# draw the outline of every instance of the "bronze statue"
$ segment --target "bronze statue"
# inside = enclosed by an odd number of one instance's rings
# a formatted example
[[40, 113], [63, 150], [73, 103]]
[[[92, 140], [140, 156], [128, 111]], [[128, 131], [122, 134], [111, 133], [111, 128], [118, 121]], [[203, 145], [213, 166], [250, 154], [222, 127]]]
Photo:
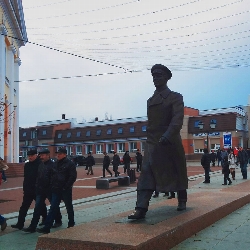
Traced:
[[171, 72], [165, 65], [157, 64], [152, 67], [151, 71], [156, 89], [152, 97], [147, 100], [147, 114], [148, 118], [147, 133], [147, 142], [145, 147], [143, 164], [141, 174], [138, 181], [137, 190], [137, 200], [135, 210], [132, 214], [128, 216], [128, 219], [140, 219], [145, 218], [146, 212], [148, 211], [149, 201], [154, 191], [161, 192], [177, 192], [178, 196], [178, 205], [177, 210], [181, 211], [186, 209], [188, 181], [185, 154], [180, 134], [183, 123], [184, 111], [184, 107], [183, 98], [181, 94], [171, 91], [167, 86], [168, 81], [172, 76]]

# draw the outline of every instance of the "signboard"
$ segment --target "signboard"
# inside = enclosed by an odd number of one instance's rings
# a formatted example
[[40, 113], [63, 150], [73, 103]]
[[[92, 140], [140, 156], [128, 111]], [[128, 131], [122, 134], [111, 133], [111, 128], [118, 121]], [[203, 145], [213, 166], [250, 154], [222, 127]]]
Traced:
[[224, 148], [230, 148], [232, 145], [232, 136], [231, 132], [223, 132], [223, 140]]
[[[207, 133], [200, 133], [198, 134], [193, 134], [193, 136], [198, 137], [207, 136], [207, 134]], [[211, 136], [219, 136], [220, 134], [220, 132], [210, 132], [212, 133], [208, 133], [208, 135]]]

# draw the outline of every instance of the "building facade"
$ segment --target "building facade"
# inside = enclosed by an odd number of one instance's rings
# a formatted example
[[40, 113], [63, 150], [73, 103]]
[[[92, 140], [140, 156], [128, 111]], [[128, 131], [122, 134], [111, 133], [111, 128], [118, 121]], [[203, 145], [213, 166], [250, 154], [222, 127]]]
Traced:
[[0, 3], [0, 73], [0, 156], [10, 163], [18, 162], [19, 158], [19, 84], [19, 66], [21, 65], [21, 61], [19, 57], [19, 51], [20, 47], [26, 45], [27, 37], [21, 0], [1, 0]]
[[[31, 128], [20, 128], [20, 152], [23, 157], [26, 157], [26, 153], [28, 149], [35, 147], [39, 148], [46, 147], [50, 149], [53, 158], [56, 150], [60, 147], [65, 147], [70, 155], [85, 155], [91, 150], [96, 159], [101, 161], [104, 151], [109, 153], [116, 151], [121, 157], [125, 151], [129, 151], [131, 156], [134, 157], [137, 149], [140, 149], [143, 154], [146, 140], [147, 117], [136, 117], [123, 119], [98, 121], [98, 118], [94, 122], [82, 123], [77, 123], [75, 119], [68, 119], [38, 123], [38, 126]], [[209, 151], [221, 148], [237, 147], [241, 146], [245, 147], [249, 146], [247, 107], [236, 107], [220, 109], [200, 111], [196, 109], [184, 107], [184, 119], [181, 134], [183, 144], [187, 160], [199, 160], [204, 149], [208, 147]]]

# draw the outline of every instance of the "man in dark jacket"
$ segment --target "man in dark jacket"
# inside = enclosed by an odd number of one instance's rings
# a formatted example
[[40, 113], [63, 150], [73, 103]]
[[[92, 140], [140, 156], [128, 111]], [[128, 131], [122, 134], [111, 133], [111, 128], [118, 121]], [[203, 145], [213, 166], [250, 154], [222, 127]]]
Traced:
[[119, 176], [120, 173], [118, 171], [118, 167], [120, 164], [120, 158], [115, 151], [113, 153], [114, 155], [112, 160], [113, 170], [115, 173], [115, 177]]
[[129, 151], [126, 151], [123, 157], [124, 169], [124, 173], [128, 172], [127, 173], [129, 174], [130, 168], [131, 156], [130, 158]]
[[208, 152], [208, 150], [206, 147], [204, 150], [204, 154], [202, 156], [201, 161], [201, 165], [203, 166], [205, 173], [205, 181], [202, 183], [210, 183], [210, 174], [209, 176], [210, 170], [210, 166], [211, 158]]
[[109, 169], [110, 162], [110, 158], [107, 154], [106, 152], [102, 153], [104, 154], [103, 165], [103, 177], [105, 177], [105, 169], [111, 176], [112, 178], [112, 173]]
[[[27, 152], [29, 162], [25, 163], [24, 167], [24, 171], [23, 192], [23, 201], [19, 211], [19, 214], [17, 224], [11, 225], [12, 228], [16, 228], [20, 230], [23, 228], [27, 212], [33, 200], [36, 200], [36, 181], [38, 172], [38, 168], [41, 162], [38, 156], [37, 155], [37, 150], [34, 150], [34, 149]], [[47, 209], [45, 203], [44, 203], [42, 204], [41, 205], [41, 214], [43, 218], [43, 222], [46, 218], [47, 214]]]
[[215, 165], [216, 155], [213, 149], [210, 155], [211, 160], [213, 168]]
[[241, 171], [243, 178], [243, 179], [247, 179], [247, 169], [248, 159], [248, 155], [246, 151], [247, 150], [245, 150], [241, 147], [239, 147], [238, 155], [237, 160], [238, 163], [239, 161], [240, 165]]
[[68, 228], [73, 227], [75, 224], [74, 217], [74, 213], [72, 201], [72, 188], [77, 176], [76, 167], [74, 163], [66, 157], [67, 155], [67, 150], [64, 148], [60, 148], [57, 152], [57, 157], [58, 161], [57, 161], [52, 169], [51, 186], [52, 193], [51, 204], [49, 212], [45, 222], [45, 226], [41, 229], [37, 229], [37, 232], [44, 233], [49, 233], [53, 223], [56, 213], [58, 210], [61, 200], [63, 200], [65, 204], [67, 210], [68, 216]]
[[86, 159], [86, 166], [88, 169], [87, 175], [89, 175], [90, 172], [90, 175], [93, 175], [93, 165], [95, 165], [95, 161], [93, 155], [92, 157], [91, 152], [88, 152], [88, 157]]
[[[40, 214], [46, 199], [47, 197], [51, 202], [51, 183], [52, 169], [54, 165], [54, 163], [50, 158], [50, 152], [47, 148], [40, 150], [39, 155], [41, 162], [38, 168], [38, 173], [36, 181], [36, 202], [34, 210], [33, 217], [31, 221], [31, 223], [28, 228], [23, 228], [23, 231], [31, 233], [36, 232], [36, 228], [39, 221]], [[61, 220], [62, 218], [59, 207], [58, 209], [53, 227], [58, 227], [62, 225], [62, 221]], [[44, 222], [39, 225], [43, 225]]]
[[142, 154], [141, 154], [139, 149], [138, 148], [136, 153], [137, 167], [137, 171], [136, 169], [137, 172], [141, 171], [142, 161]]
[[148, 123], [147, 130], [147, 140], [144, 152], [144, 159], [141, 174], [138, 181], [137, 190], [137, 200], [135, 210], [132, 214], [128, 216], [128, 219], [139, 219], [144, 218], [149, 206], [149, 201], [154, 191], [159, 192], [177, 192], [178, 196], [178, 205], [177, 210], [181, 211], [186, 209], [188, 181], [185, 154], [180, 134], [183, 123], [184, 113], [184, 107], [183, 98], [181, 94], [171, 91], [167, 86], [167, 82], [172, 76], [171, 72], [165, 65], [157, 64], [152, 67], [151, 71], [156, 89], [153, 96], [148, 99], [147, 106]]

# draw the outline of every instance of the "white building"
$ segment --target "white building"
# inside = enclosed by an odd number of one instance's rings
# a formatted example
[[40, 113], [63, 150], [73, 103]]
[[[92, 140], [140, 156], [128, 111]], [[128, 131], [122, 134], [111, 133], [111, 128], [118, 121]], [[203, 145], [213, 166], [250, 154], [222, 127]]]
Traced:
[[21, 61], [19, 57], [19, 51], [20, 47], [25, 45], [27, 38], [26, 30], [22, 5], [22, 0], [1, 0], [0, 3], [0, 157], [4, 158], [7, 162], [12, 163], [19, 162], [19, 82], [19, 66], [21, 65]]

